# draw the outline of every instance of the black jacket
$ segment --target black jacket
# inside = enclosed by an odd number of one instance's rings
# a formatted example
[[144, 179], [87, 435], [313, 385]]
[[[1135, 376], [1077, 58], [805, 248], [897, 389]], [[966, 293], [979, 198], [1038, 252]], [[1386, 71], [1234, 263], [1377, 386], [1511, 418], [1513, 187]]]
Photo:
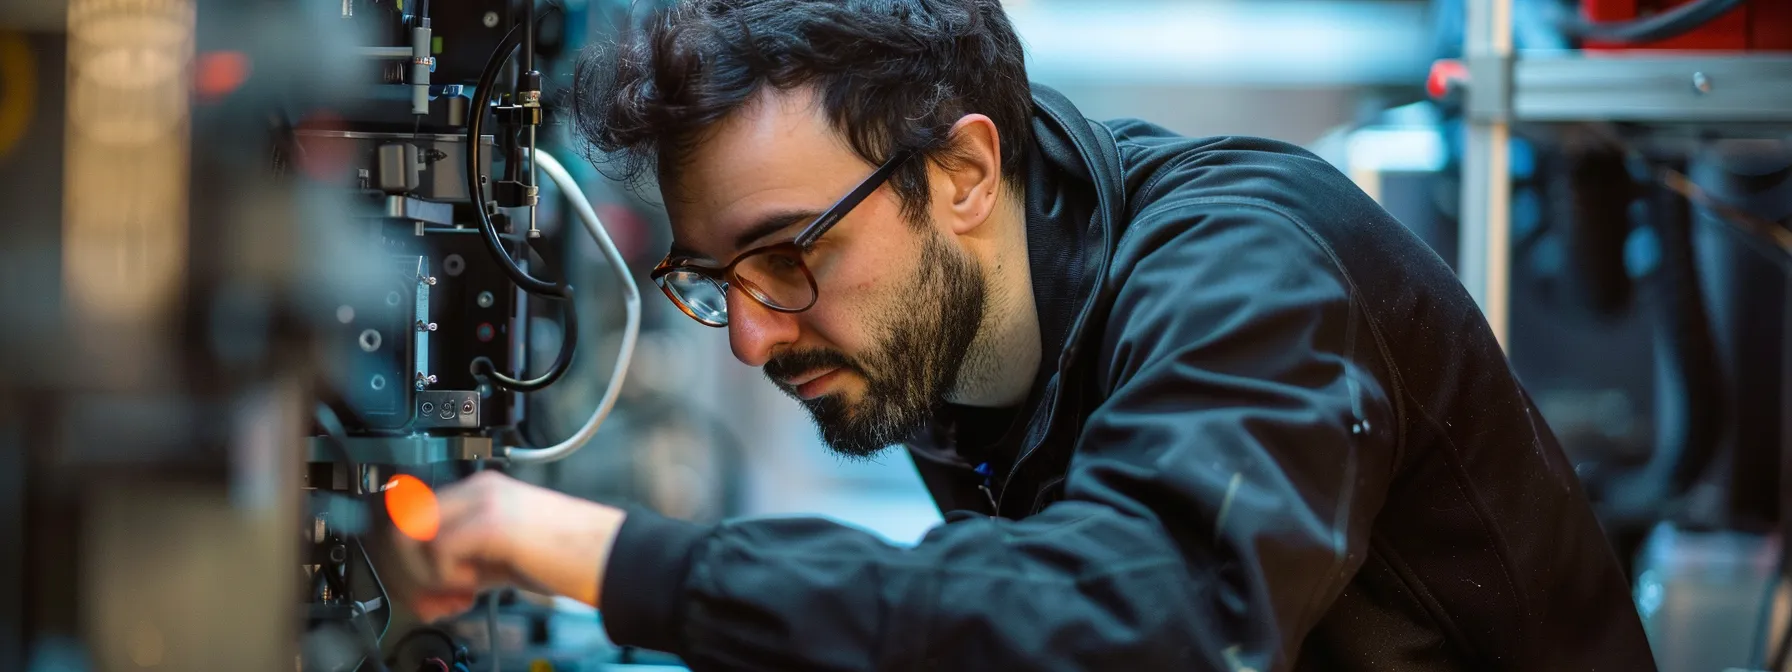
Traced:
[[771, 670], [1650, 670], [1655, 668], [1621, 570], [1560, 448], [1513, 373], [1476, 307], [1444, 262], [1331, 166], [1293, 146], [1250, 138], [1185, 139], [1139, 121], [1092, 123], [1055, 92], [1035, 86], [1035, 145], [1027, 166], [1029, 257], [1048, 363], [1009, 456], [985, 480], [952, 447], [955, 428], [944, 422], [909, 447], [926, 484], [949, 519], [913, 548], [892, 548], [869, 534], [821, 520], [758, 520], [702, 527], [636, 512], [620, 532], [602, 590], [606, 627], [617, 642], [677, 653], [694, 669]]

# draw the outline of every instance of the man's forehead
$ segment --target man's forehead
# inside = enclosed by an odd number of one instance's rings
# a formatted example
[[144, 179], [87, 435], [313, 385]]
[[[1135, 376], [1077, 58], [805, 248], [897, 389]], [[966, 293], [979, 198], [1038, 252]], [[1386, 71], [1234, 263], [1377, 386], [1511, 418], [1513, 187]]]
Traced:
[[754, 100], [710, 129], [663, 185], [676, 246], [700, 256], [717, 256], [734, 252], [734, 237], [771, 216], [796, 210], [819, 210], [826, 207], [866, 171], [865, 164], [837, 135], [807, 89], [781, 90], [767, 89], [756, 95]]

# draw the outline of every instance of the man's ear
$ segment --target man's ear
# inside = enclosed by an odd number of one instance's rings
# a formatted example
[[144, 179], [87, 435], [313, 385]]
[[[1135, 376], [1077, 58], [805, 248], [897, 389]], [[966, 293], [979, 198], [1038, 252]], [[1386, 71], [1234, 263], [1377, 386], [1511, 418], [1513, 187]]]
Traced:
[[950, 214], [949, 221], [953, 233], [963, 235], [983, 224], [995, 212], [1002, 187], [1002, 170], [999, 132], [992, 119], [982, 114], [970, 114], [960, 119], [950, 131], [950, 146], [938, 168], [943, 174], [945, 188], [936, 195], [936, 204]]

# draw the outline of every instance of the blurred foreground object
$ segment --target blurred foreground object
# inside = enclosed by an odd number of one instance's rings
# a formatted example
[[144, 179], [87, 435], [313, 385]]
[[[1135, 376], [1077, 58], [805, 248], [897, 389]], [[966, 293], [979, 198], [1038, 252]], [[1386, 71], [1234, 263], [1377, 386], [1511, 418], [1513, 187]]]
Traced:
[[[190, 94], [196, 53], [217, 49], [223, 33], [194, 1], [71, 0], [55, 22], [40, 7], [0, 10], [0, 188], [9, 211], [0, 232], [0, 372], [1, 519], [10, 527], [1, 547], [7, 625], [0, 668], [22, 670], [291, 669], [294, 652], [291, 561], [298, 549], [291, 525], [299, 517], [298, 460], [312, 329], [303, 315], [300, 290], [315, 278], [303, 261], [310, 247], [293, 224], [307, 206], [256, 166], [265, 164], [268, 138], [243, 123], [254, 97], [250, 90], [198, 107]], [[277, 40], [232, 45], [259, 67], [287, 61]], [[233, 34], [252, 37], [262, 16], [241, 23], [220, 15]]]

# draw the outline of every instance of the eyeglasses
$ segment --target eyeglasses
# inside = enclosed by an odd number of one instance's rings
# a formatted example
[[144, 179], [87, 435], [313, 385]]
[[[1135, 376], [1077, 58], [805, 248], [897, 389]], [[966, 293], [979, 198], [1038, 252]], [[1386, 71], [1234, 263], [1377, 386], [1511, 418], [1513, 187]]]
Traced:
[[910, 156], [910, 152], [898, 152], [850, 192], [821, 214], [790, 241], [755, 248], [742, 253], [724, 267], [698, 265], [688, 260], [663, 260], [649, 275], [666, 295], [685, 313], [702, 324], [722, 328], [728, 324], [726, 292], [729, 287], [739, 288], [755, 301], [775, 311], [798, 314], [812, 307], [818, 299], [816, 280], [802, 258], [816, 241], [891, 177]]

